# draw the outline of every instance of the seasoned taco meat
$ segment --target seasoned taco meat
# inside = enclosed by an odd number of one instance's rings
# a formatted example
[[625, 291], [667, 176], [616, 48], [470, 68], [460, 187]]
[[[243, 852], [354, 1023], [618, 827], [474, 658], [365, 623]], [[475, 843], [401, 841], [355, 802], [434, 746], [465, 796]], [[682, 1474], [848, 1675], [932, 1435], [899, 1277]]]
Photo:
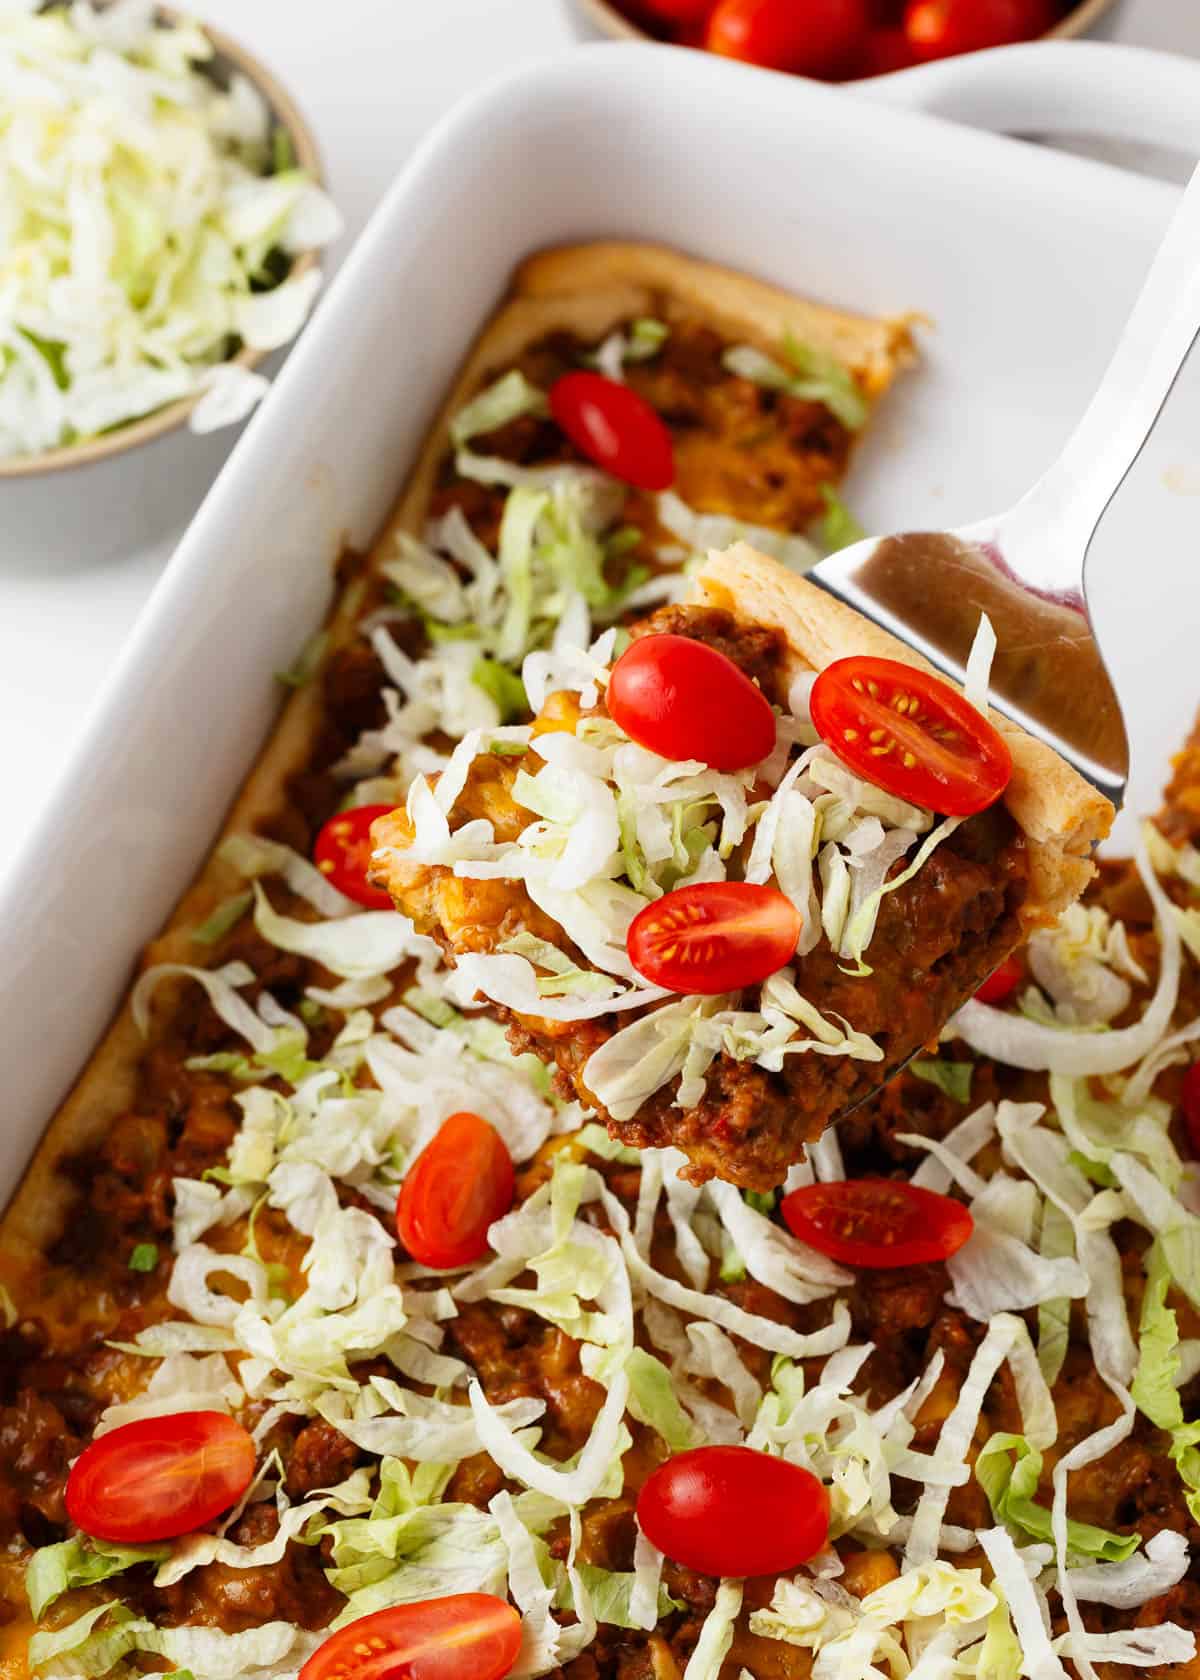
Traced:
[[[587, 1085], [585, 1067], [596, 1050], [631, 1019], [629, 1012], [563, 1024], [498, 1008], [515, 1051], [531, 1051], [556, 1069], [561, 1088], [607, 1119], [613, 1135], [634, 1148], [676, 1146], [688, 1157], [687, 1176], [697, 1183], [716, 1177], [759, 1191], [775, 1187], [834, 1116], [856, 1106], [923, 1046], [935, 1040], [943, 1024], [1021, 938], [1018, 915], [1027, 889], [1026, 845], [1011, 816], [998, 805], [968, 820], [939, 846], [915, 877], [883, 899], [865, 976], [848, 970], [825, 940], [795, 962], [796, 987], [827, 1015], [844, 1017], [884, 1050], [883, 1065], [810, 1052], [787, 1057], [779, 1074], [721, 1052], [708, 1071], [705, 1099], [692, 1109], [677, 1106], [678, 1079], [650, 1095], [633, 1119], [614, 1120]], [[520, 882], [461, 878], [446, 867], [406, 864], [402, 850], [410, 831], [403, 810], [376, 822], [375, 839], [380, 848], [396, 847], [377, 864], [377, 878], [420, 929], [438, 939], [452, 958], [468, 952], [492, 952], [522, 931], [562, 946], [564, 933], [529, 897]], [[777, 705], [784, 695], [782, 635], [718, 608], [674, 605], [634, 627], [634, 635], [673, 633], [701, 640], [733, 660]], [[450, 816], [452, 827], [482, 815], [494, 823], [497, 839], [512, 839], [530, 818], [510, 797], [518, 759], [477, 757]], [[535, 728], [572, 722], [571, 708], [557, 695]], [[755, 1007], [749, 989], [733, 1007]]]

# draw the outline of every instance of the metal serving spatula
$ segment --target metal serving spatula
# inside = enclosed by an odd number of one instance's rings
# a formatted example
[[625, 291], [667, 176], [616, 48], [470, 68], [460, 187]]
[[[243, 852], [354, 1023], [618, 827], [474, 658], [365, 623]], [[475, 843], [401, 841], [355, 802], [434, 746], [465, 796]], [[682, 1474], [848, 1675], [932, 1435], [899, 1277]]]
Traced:
[[913, 532], [859, 542], [822, 562], [810, 575], [811, 580], [894, 633], [960, 682], [982, 610], [990, 617], [998, 639], [989, 697], [999, 709], [1049, 744], [1119, 808], [1128, 778], [1129, 749], [1122, 713], [1088, 615], [1084, 585], [1087, 551], [1102, 516], [1142, 449], [1200, 330], [1200, 173], [1197, 168], [1148, 275], [1101, 385], [1057, 461], [1010, 511], [949, 532]]

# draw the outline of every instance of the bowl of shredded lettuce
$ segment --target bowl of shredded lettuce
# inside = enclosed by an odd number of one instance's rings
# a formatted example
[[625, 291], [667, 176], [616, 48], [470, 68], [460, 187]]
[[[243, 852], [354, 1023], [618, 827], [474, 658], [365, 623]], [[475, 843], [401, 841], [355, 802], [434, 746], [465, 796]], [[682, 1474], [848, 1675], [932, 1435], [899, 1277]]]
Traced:
[[256, 363], [295, 337], [311, 309], [321, 279], [317, 251], [340, 232], [340, 216], [321, 186], [316, 144], [288, 95], [261, 66], [232, 41], [147, 0], [74, 0], [70, 4], [0, 1], [0, 479], [39, 475], [104, 459], [183, 427], [205, 433], [244, 419], [267, 385]]

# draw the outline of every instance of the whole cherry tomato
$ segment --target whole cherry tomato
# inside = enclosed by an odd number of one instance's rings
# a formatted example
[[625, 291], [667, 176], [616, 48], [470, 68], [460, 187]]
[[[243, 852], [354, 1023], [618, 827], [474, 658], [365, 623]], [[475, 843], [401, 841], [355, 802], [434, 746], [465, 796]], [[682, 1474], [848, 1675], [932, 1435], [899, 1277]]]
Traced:
[[915, 55], [923, 61], [1035, 38], [1047, 32], [1057, 19], [1052, 0], [908, 0], [903, 27]]
[[742, 1446], [707, 1446], [680, 1453], [650, 1473], [637, 1499], [637, 1521], [649, 1540], [673, 1560], [703, 1575], [736, 1578], [789, 1572], [813, 1557], [828, 1541], [829, 1499], [823, 1483], [811, 1472], [788, 1461]]
[[1024, 970], [1020, 959], [1014, 954], [1006, 958], [979, 987], [975, 994], [976, 1001], [994, 1006], [1000, 1006], [1014, 993], [1024, 977]]
[[916, 62], [916, 56], [902, 27], [882, 27], [871, 30], [856, 68], [859, 74], [867, 77], [888, 74], [910, 67]]
[[298, 1680], [503, 1680], [517, 1660], [523, 1635], [519, 1613], [502, 1598], [482, 1593], [460, 1593], [434, 1599], [401, 1604], [355, 1619], [331, 1635], [304, 1664]]
[[1012, 778], [1011, 754], [1002, 736], [963, 695], [938, 678], [899, 661], [870, 656], [853, 656], [834, 661], [818, 675], [810, 697], [811, 718], [826, 745], [856, 773], [894, 795], [946, 815], [970, 815], [994, 803]]
[[493, 1125], [474, 1113], [458, 1112], [447, 1119], [407, 1172], [398, 1195], [396, 1219], [398, 1236], [411, 1256], [422, 1264], [441, 1269], [467, 1264], [486, 1253], [488, 1227], [511, 1208], [514, 1197], [514, 1168], [507, 1148]]
[[674, 482], [675, 470], [671, 436], [656, 411], [630, 388], [593, 371], [570, 372], [557, 380], [549, 391], [549, 402], [553, 418], [579, 450], [605, 471], [636, 488], [661, 492]]
[[889, 1269], [944, 1260], [961, 1248], [974, 1230], [971, 1212], [957, 1200], [900, 1180], [862, 1179], [816, 1184], [798, 1189], [783, 1198], [780, 1208], [785, 1223], [798, 1239], [834, 1260], [862, 1269]]
[[1194, 1158], [1200, 1159], [1200, 1060], [1190, 1066], [1184, 1076], [1179, 1099], [1179, 1104], [1183, 1117], [1190, 1147]]
[[790, 899], [773, 887], [734, 881], [687, 884], [646, 905], [634, 918], [627, 934], [627, 951], [635, 969], [651, 983], [682, 993], [715, 995], [763, 981], [791, 961], [802, 929], [802, 916]]
[[124, 1544], [150, 1543], [183, 1535], [205, 1525], [237, 1502], [255, 1476], [256, 1450], [251, 1434], [233, 1419], [222, 1412], [198, 1411], [137, 1420], [116, 1428], [94, 1440], [71, 1466], [64, 1497], [70, 1519], [81, 1531], [97, 1539]]
[[370, 909], [392, 909], [392, 900], [387, 892], [370, 884], [367, 873], [373, 848], [370, 832], [371, 825], [378, 817], [389, 814], [394, 807], [380, 804], [357, 807], [337, 813], [324, 824], [316, 838], [313, 854], [315, 864], [337, 889], [356, 902]]
[[775, 714], [761, 690], [724, 654], [702, 642], [676, 634], [652, 634], [635, 639], [614, 665], [605, 695], [609, 716], [636, 742], [663, 757], [677, 761], [695, 759], [723, 772], [758, 764], [772, 752], [776, 738]]
[[767, 67], [819, 78], [834, 78], [847, 73], [866, 39], [869, 18], [867, 0], [720, 0], [709, 20], [706, 45], [715, 53]]

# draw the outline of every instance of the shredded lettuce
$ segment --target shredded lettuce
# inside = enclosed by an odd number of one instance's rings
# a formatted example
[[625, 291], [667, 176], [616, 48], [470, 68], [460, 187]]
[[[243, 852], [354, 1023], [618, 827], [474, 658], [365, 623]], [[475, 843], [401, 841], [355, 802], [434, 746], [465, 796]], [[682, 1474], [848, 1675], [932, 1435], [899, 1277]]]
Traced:
[[843, 501], [831, 485], [822, 485], [821, 494], [826, 510], [820, 525], [822, 541], [831, 554], [865, 539], [867, 532]]
[[726, 370], [766, 388], [780, 391], [798, 400], [821, 403], [850, 431], [861, 430], [869, 416], [869, 405], [851, 370], [834, 356], [801, 343], [791, 332], [784, 332], [782, 346], [788, 367], [753, 346], [742, 345], [729, 348], [722, 357]]
[[971, 1061], [955, 1061], [933, 1058], [917, 1058], [908, 1064], [908, 1071], [915, 1076], [935, 1085], [954, 1100], [964, 1105], [970, 1101], [971, 1088], [974, 1066]]
[[1038, 1676], [1040, 1680], [1066, 1680], [1066, 1672], [1051, 1648], [1048, 1607], [1038, 1588], [1030, 1578], [1023, 1561], [1010, 1534], [1003, 1527], [978, 1531], [977, 1538], [991, 1567], [998, 1592], [1003, 1595], [1014, 1623], [1020, 1654], [1020, 1674]]
[[[711, 550], [725, 548], [738, 541], [744, 541], [802, 576], [821, 560], [821, 552], [807, 537], [753, 524], [728, 515], [696, 512], [683, 502], [676, 492], [672, 490], [659, 493], [656, 506], [658, 522], [694, 555], [705, 555]], [[680, 581], [676, 593], [682, 594], [684, 585]]]
[[215, 944], [236, 926], [254, 905], [253, 892], [248, 890], [224, 900], [200, 923], [191, 932], [191, 937], [194, 942], [204, 945]]
[[[1037, 1353], [1039, 1365], [1048, 1384], [1054, 1384], [1061, 1372], [1069, 1346], [1071, 1303], [1069, 1297], [1055, 1297], [1039, 1302]], [[1074, 1251], [1074, 1232], [1071, 1220], [1054, 1202], [1048, 1200], [1044, 1207], [1039, 1253], [1049, 1259], [1072, 1255]]]
[[127, 1546], [77, 1535], [65, 1541], [39, 1548], [32, 1556], [26, 1570], [25, 1585], [34, 1621], [40, 1621], [48, 1607], [65, 1592], [104, 1581], [137, 1565], [161, 1561], [169, 1552], [169, 1546]]
[[391, 971], [413, 956], [433, 957], [437, 952], [433, 942], [415, 934], [411, 920], [393, 911], [364, 911], [333, 921], [304, 922], [276, 913], [260, 883], [255, 882], [255, 926], [264, 939], [279, 949], [310, 958], [345, 979], [370, 978]]
[[1073, 1658], [1080, 1672], [1086, 1672], [1092, 1660], [1126, 1666], [1156, 1669], [1191, 1662], [1197, 1653], [1196, 1637], [1193, 1631], [1170, 1622], [1107, 1633], [1091, 1633], [1074, 1629], [1052, 1641], [1055, 1654]]
[[[524, 685], [520, 677], [499, 662], [486, 656], [479, 656], [471, 668], [471, 680], [494, 702], [502, 724], [528, 717], [529, 705]], [[508, 743], [499, 743], [504, 748]]]
[[477, 436], [489, 433], [525, 415], [546, 415], [549, 411], [545, 395], [530, 384], [519, 370], [514, 369], [487, 387], [455, 414], [450, 423], [450, 437], [455, 446], [462, 446]]
[[157, 1628], [120, 1604], [106, 1602], [92, 1607], [67, 1625], [52, 1631], [39, 1629], [30, 1637], [28, 1655], [30, 1670], [37, 1672], [53, 1667], [54, 1674], [85, 1680], [108, 1674], [126, 1655], [136, 1652], [164, 1657], [174, 1670], [191, 1670], [210, 1680], [267, 1680], [272, 1671], [295, 1672], [323, 1637], [308, 1633], [291, 1622], [269, 1621], [237, 1633], [227, 1633], [212, 1627], [191, 1625]]
[[1120, 1185], [1127, 1211], [1155, 1235], [1165, 1265], [1174, 1283], [1200, 1311], [1200, 1217], [1185, 1207], [1149, 1169], [1132, 1155], [1116, 1151], [1108, 1162]]
[[718, 1680], [722, 1666], [733, 1642], [734, 1626], [742, 1606], [743, 1586], [741, 1581], [725, 1580], [720, 1583], [713, 1606], [705, 1620], [695, 1647], [684, 1671], [683, 1680]]
[[[991, 1435], [980, 1450], [975, 1463], [975, 1476], [988, 1498], [995, 1520], [1041, 1541], [1052, 1541], [1051, 1511], [1036, 1502], [1034, 1497], [1042, 1476], [1043, 1456], [1023, 1435], [1000, 1432]], [[1117, 1563], [1131, 1556], [1141, 1542], [1138, 1534], [1124, 1535], [1068, 1518], [1068, 1547], [1072, 1554]]]
[[1156, 989], [1141, 1018], [1129, 1026], [1100, 1032], [1085, 1027], [1072, 1029], [1015, 1015], [971, 999], [954, 1017], [950, 1027], [978, 1054], [1014, 1067], [1082, 1077], [1119, 1073], [1147, 1055], [1167, 1033], [1177, 1003], [1181, 966], [1181, 942], [1174, 909], [1149, 865], [1143, 835], [1136, 848], [1138, 871], [1155, 908], [1161, 956]]
[[224, 90], [207, 71], [213, 47], [199, 27], [154, 15], [150, 7], [125, 5], [107, 28], [90, 7], [0, 10], [0, 55], [6, 67], [4, 171], [0, 194], [8, 209], [9, 232], [0, 271], [0, 455], [29, 455], [109, 431], [180, 398], [204, 394], [195, 422], [201, 429], [242, 417], [266, 382], [225, 362], [238, 340], [259, 350], [281, 346], [300, 329], [321, 281], [316, 268], [281, 283], [271, 257], [326, 243], [339, 233], [342, 221], [327, 196], [298, 169], [270, 174], [269, 114], [262, 96], [240, 75]]
[[356, 904], [333, 885], [317, 866], [290, 846], [254, 834], [235, 834], [227, 837], [218, 849], [218, 856], [250, 881], [265, 875], [279, 875], [292, 892], [309, 904], [325, 918], [337, 919], [355, 911]]
[[682, 1409], [668, 1370], [659, 1360], [641, 1348], [634, 1348], [627, 1357], [626, 1368], [629, 1379], [628, 1409], [636, 1419], [654, 1429], [672, 1452], [679, 1452], [701, 1444], [701, 1438], [695, 1426]]
[[652, 359], [659, 353], [669, 334], [667, 323], [653, 318], [636, 318], [631, 324], [628, 334], [619, 328], [613, 331], [601, 344], [595, 353], [583, 358], [607, 377], [617, 382], [623, 381], [623, 365], [627, 362], [638, 363]]
[[462, 1592], [505, 1593], [509, 1555], [494, 1516], [471, 1505], [440, 1502], [454, 1463], [419, 1464], [411, 1474], [393, 1458], [384, 1458], [379, 1493], [369, 1516], [343, 1519], [323, 1530], [332, 1548], [334, 1566], [329, 1572], [330, 1583], [348, 1596], [348, 1602], [333, 1624], [337, 1628], [381, 1608]]
[[1171, 1589], [1187, 1574], [1191, 1560], [1189, 1543], [1184, 1535], [1164, 1528], [1148, 1540], [1142, 1553], [1135, 1552], [1121, 1562], [1100, 1562], [1074, 1568], [1070, 1572], [1070, 1584], [1076, 1598], [1125, 1610], [1136, 1608]]
[[247, 964], [236, 962], [213, 971], [181, 964], [158, 964], [146, 970], [135, 985], [130, 1002], [131, 1015], [142, 1036], [148, 1035], [150, 1024], [150, 999], [157, 986], [165, 979], [186, 978], [196, 981], [205, 990], [215, 1011], [230, 1028], [244, 1038], [256, 1052], [267, 1052], [275, 1047], [276, 1031], [265, 1022], [238, 993], [240, 988], [252, 982], [254, 974]]
[[1161, 1240], [1154, 1241], [1145, 1255], [1145, 1282], [1140, 1319], [1137, 1364], [1130, 1390], [1134, 1403], [1151, 1422], [1171, 1436], [1170, 1454], [1185, 1487], [1187, 1504], [1194, 1517], [1200, 1518], [1200, 1423], [1186, 1421], [1180, 1399], [1181, 1373], [1180, 1344], [1176, 1311], [1165, 1304], [1172, 1279]]

